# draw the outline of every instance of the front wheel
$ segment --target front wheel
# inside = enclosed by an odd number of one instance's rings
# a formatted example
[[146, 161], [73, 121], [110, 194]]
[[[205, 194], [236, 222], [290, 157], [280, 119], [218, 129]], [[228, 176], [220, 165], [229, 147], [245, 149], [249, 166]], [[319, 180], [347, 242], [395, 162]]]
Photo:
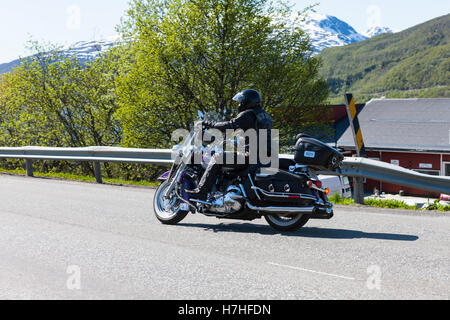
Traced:
[[292, 232], [296, 231], [305, 225], [309, 220], [309, 216], [301, 214], [286, 215], [277, 214], [273, 215], [266, 215], [265, 218], [269, 225], [275, 229], [279, 231], [286, 232]]
[[176, 195], [174, 190], [171, 195], [167, 198], [164, 197], [165, 192], [170, 184], [167, 180], [160, 185], [156, 191], [154, 198], [153, 205], [155, 214], [157, 218], [161, 223], [169, 225], [173, 225], [178, 223], [184, 219], [189, 212], [181, 210], [180, 206], [181, 202]]

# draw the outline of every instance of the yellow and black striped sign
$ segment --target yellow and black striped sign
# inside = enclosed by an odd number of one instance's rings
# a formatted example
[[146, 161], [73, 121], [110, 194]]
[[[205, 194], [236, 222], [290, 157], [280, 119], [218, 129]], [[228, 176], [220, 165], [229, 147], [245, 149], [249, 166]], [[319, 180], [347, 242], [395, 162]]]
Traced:
[[357, 155], [360, 157], [365, 157], [366, 155], [364, 142], [360, 125], [358, 119], [357, 115], [357, 111], [353, 96], [352, 94], [346, 94], [345, 97], [347, 112], [349, 117], [350, 125], [354, 137]]

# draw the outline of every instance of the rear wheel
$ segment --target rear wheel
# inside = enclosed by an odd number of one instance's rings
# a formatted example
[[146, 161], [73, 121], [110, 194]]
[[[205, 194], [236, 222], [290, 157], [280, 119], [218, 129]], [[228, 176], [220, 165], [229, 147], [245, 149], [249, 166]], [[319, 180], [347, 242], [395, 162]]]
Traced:
[[165, 181], [157, 188], [154, 198], [153, 205], [155, 214], [157, 218], [160, 222], [164, 224], [173, 225], [178, 223], [185, 218], [189, 211], [183, 211], [180, 207], [181, 201], [176, 195], [174, 190], [167, 198], [163, 196], [169, 186], [169, 181]]
[[275, 229], [279, 231], [286, 232], [292, 232], [297, 230], [304, 226], [309, 220], [309, 215], [298, 214], [288, 215], [274, 214], [276, 215], [266, 215], [265, 218], [269, 225]]

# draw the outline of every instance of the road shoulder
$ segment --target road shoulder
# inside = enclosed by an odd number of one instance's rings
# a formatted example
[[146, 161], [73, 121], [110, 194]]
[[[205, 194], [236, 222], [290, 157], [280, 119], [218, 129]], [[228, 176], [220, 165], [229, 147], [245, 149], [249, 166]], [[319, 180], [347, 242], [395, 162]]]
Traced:
[[367, 212], [385, 214], [410, 215], [417, 216], [445, 217], [450, 217], [450, 212], [438, 211], [418, 210], [396, 209], [384, 208], [374, 207], [363, 205], [334, 205], [335, 210], [340, 210], [340, 209], [348, 211], [357, 212], [363, 212], [361, 211]]

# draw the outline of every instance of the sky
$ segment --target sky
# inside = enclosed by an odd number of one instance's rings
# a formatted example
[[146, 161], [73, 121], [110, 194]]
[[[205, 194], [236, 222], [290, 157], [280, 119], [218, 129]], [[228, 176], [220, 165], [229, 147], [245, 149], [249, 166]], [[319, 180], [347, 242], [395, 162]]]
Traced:
[[450, 13], [450, 0], [430, 0], [426, 1], [422, 0], [311, 0], [294, 0], [297, 9], [302, 9], [314, 3], [320, 3], [316, 8], [319, 13], [335, 16], [353, 26], [358, 32], [362, 33], [375, 24], [379, 26], [388, 27], [395, 31], [401, 31], [413, 26]]
[[[61, 45], [69, 45], [79, 41], [100, 40], [111, 37], [116, 34], [115, 28], [127, 9], [129, 0], [0, 0], [0, 63], [9, 62], [20, 57], [26, 56], [30, 53], [26, 47], [26, 43], [31, 39]], [[428, 1], [418, 0], [290, 0], [298, 11], [316, 2], [320, 3], [316, 8], [317, 12], [334, 16], [350, 24], [359, 32], [363, 32], [373, 25], [386, 26], [395, 31], [400, 31], [439, 16], [450, 13], [450, 0], [432, 0]]]

